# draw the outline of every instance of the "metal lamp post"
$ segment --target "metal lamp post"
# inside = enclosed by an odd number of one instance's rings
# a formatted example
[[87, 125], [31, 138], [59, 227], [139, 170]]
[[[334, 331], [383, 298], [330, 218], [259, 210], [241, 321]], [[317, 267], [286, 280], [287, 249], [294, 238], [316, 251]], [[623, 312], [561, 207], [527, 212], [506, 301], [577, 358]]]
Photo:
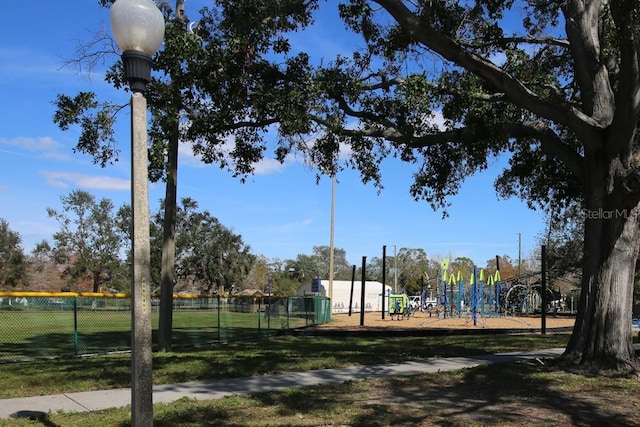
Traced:
[[152, 0], [117, 0], [111, 7], [110, 20], [114, 37], [122, 51], [122, 59], [126, 78], [132, 91], [131, 106], [132, 175], [131, 180], [132, 234], [132, 371], [131, 379], [132, 426], [153, 426], [152, 377], [152, 344], [150, 286], [150, 261], [147, 140], [147, 102], [142, 93], [151, 79], [152, 57], [159, 48], [164, 36], [165, 23], [163, 15]]

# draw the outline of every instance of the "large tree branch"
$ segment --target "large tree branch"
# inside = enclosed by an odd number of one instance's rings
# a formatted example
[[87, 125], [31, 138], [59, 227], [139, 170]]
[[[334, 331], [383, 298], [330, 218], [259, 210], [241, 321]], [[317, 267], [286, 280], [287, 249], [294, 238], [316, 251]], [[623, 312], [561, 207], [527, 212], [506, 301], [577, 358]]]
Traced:
[[407, 145], [412, 138], [407, 138], [407, 136], [396, 129], [393, 126], [387, 127], [360, 129], [348, 129], [341, 127], [336, 127], [334, 123], [322, 117], [311, 114], [309, 117], [315, 122], [325, 127], [330, 132], [346, 136], [362, 136], [372, 138], [382, 138], [391, 142], [402, 143], [407, 143]]
[[378, 77], [382, 80], [378, 83], [365, 86], [365, 89], [370, 90], [389, 89], [392, 87], [400, 85], [404, 83], [405, 79], [398, 77], [391, 78], [387, 79], [384, 75], [375, 74], [377, 75], [367, 76], [366, 80], [372, 77]]
[[568, 40], [549, 37], [547, 38], [523, 37], [503, 37], [489, 42], [474, 41], [470, 43], [465, 43], [461, 42], [461, 46], [477, 49], [478, 48], [483, 48], [497, 46], [503, 47], [512, 44], [518, 44], [522, 43], [529, 44], [539, 44], [551, 46], [556, 46], [564, 48], [569, 48], [570, 44]]
[[582, 156], [569, 146], [546, 124], [542, 122], [533, 122], [524, 124], [509, 124], [505, 125], [505, 129], [510, 137], [519, 138], [532, 138], [540, 141], [542, 149], [544, 153], [561, 161], [579, 180], [583, 180]]
[[[458, 96], [462, 96], [480, 101], [489, 102], [505, 101], [505, 93], [483, 93], [477, 92], [469, 93], [458, 90], [454, 86], [448, 87], [438, 85], [428, 81], [424, 81], [423, 84], [428, 87], [441, 93]], [[363, 90], [370, 91], [374, 91], [380, 89], [389, 89], [392, 87], [401, 85], [405, 83], [406, 79], [398, 77], [392, 78], [386, 78], [379, 74], [375, 74], [367, 78], [378, 77], [382, 80], [380, 83], [371, 84], [363, 86]], [[559, 89], [547, 86], [547, 88], [558, 93]], [[333, 99], [337, 102], [339, 102], [339, 98], [335, 97]]]
[[610, 85], [608, 71], [605, 63], [601, 61], [601, 48], [599, 39], [601, 14], [604, 2], [600, 1], [569, 0], [564, 3], [563, 10], [566, 22], [566, 30], [573, 56], [575, 76], [581, 91], [583, 107], [584, 112], [600, 124], [603, 128], [609, 125], [613, 117], [613, 111], [610, 107], [613, 101], [613, 92]]
[[[405, 134], [392, 126], [387, 127], [383, 126], [367, 127], [363, 129], [351, 129], [337, 128], [329, 121], [318, 116], [311, 116], [312, 120], [326, 127], [331, 132], [345, 136], [359, 136], [371, 138], [381, 138], [394, 143], [403, 144], [414, 149], [448, 143], [475, 144], [478, 139], [476, 129], [469, 127], [465, 127], [431, 133], [419, 136]], [[583, 176], [582, 161], [582, 156], [569, 146], [545, 123], [539, 121], [527, 123], [505, 123], [496, 131], [506, 139], [512, 138], [517, 139], [531, 139], [539, 141], [544, 153], [561, 161], [578, 179], [582, 180]]]
[[414, 40], [440, 55], [447, 60], [486, 80], [499, 91], [504, 93], [515, 104], [539, 116], [563, 125], [574, 131], [582, 141], [589, 141], [594, 140], [594, 135], [599, 135], [599, 131], [604, 127], [601, 123], [573, 106], [544, 100], [526, 87], [517, 79], [497, 66], [491, 61], [466, 50], [459, 43], [440, 33], [432, 30], [403, 4], [403, 0], [372, 0], [385, 9], [407, 33]]
[[619, 86], [616, 93], [615, 108], [616, 113], [607, 147], [610, 153], [626, 152], [633, 142], [638, 122], [640, 118], [640, 43], [637, 38], [640, 33], [639, 25], [628, 11], [636, 0], [630, 2], [621, 0], [612, 5], [612, 15], [618, 29], [618, 37], [620, 41]]
[[345, 113], [350, 116], [372, 122], [380, 123], [389, 128], [396, 126], [392, 121], [385, 117], [376, 115], [368, 112], [355, 110], [351, 108], [343, 97], [335, 97], [334, 99], [337, 103], [340, 109]]
[[265, 119], [256, 121], [240, 121], [236, 122], [226, 125], [221, 128], [223, 130], [237, 130], [243, 128], [262, 128], [279, 122], [279, 119], [275, 118], [269, 118]]

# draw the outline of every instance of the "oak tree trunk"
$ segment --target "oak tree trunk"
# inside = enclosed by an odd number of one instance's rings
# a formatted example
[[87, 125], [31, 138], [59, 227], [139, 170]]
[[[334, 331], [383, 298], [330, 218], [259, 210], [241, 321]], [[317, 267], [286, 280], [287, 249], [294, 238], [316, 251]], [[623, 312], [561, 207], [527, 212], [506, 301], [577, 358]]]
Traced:
[[173, 291], [175, 280], [175, 245], [177, 218], [177, 180], [179, 136], [178, 131], [178, 122], [176, 119], [176, 125], [173, 133], [170, 137], [168, 148], [168, 158], [165, 194], [165, 202], [161, 275], [161, 287], [158, 338], [158, 352], [169, 352], [172, 348]]
[[94, 293], [98, 293], [100, 289], [100, 287], [103, 282], [102, 276], [101, 272], [94, 272], [93, 275], [92, 292]]
[[563, 362], [591, 372], [611, 371], [620, 373], [638, 371], [638, 362], [633, 351], [631, 323], [634, 275], [640, 240], [640, 231], [638, 217], [640, 210], [637, 195], [624, 183], [628, 170], [615, 159], [607, 159], [601, 152], [599, 156], [587, 156], [587, 167], [585, 211], [585, 233], [582, 282], [578, 311], [572, 336], [562, 357]]

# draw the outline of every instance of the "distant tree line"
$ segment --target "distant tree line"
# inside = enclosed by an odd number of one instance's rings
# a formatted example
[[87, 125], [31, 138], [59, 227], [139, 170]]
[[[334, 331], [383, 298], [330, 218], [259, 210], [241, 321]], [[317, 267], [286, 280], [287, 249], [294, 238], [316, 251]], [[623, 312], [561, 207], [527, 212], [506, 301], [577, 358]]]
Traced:
[[[47, 208], [48, 215], [57, 221], [59, 228], [53, 235], [51, 242], [45, 240], [36, 244], [31, 257], [25, 255], [21, 245], [21, 236], [10, 229], [7, 221], [0, 219], [0, 285], [1, 289], [129, 292], [130, 288], [130, 239], [131, 207], [125, 204], [116, 210], [111, 200], [107, 199], [98, 200], [87, 191], [75, 190], [68, 195], [61, 197], [61, 209]], [[188, 198], [182, 200], [178, 212], [177, 254], [175, 290], [208, 293], [224, 293], [244, 287], [257, 257], [250, 252], [250, 247], [242, 241], [242, 237], [223, 225], [208, 212], [199, 210], [197, 202]], [[152, 277], [154, 284], [159, 283], [161, 258], [163, 213], [160, 211], [151, 216]]]
[[[98, 200], [87, 191], [75, 190], [61, 198], [61, 209], [47, 208], [48, 215], [57, 221], [59, 228], [52, 236], [51, 242], [44, 240], [36, 245], [30, 256], [24, 254], [19, 233], [11, 230], [7, 221], [0, 218], [0, 289], [38, 290], [109, 291], [128, 292], [130, 288], [130, 206], [126, 204], [116, 209], [110, 199]], [[280, 260], [254, 254], [241, 236], [222, 224], [209, 211], [200, 210], [195, 199], [185, 198], [180, 201], [177, 211], [175, 292], [234, 294], [244, 291], [294, 295], [299, 287], [315, 278], [329, 279], [330, 246], [313, 246], [311, 254], [300, 254], [294, 259]], [[386, 258], [384, 277], [386, 285], [415, 294], [439, 280], [443, 255], [428, 256], [422, 248], [402, 248]], [[567, 249], [579, 244], [580, 233], [549, 232], [546, 239], [553, 249], [553, 264], [568, 270], [568, 265], [579, 265], [579, 260], [569, 260], [580, 251]], [[160, 283], [163, 234], [164, 204], [151, 217], [152, 279], [155, 292]], [[334, 248], [334, 280], [360, 280], [363, 266], [349, 264], [345, 249]], [[505, 279], [515, 277], [519, 270], [525, 272], [536, 268], [536, 261], [523, 260], [517, 270], [508, 254], [499, 257], [501, 276]], [[450, 258], [449, 271], [469, 281], [475, 262], [465, 257]], [[382, 246], [380, 255], [369, 258], [365, 268], [367, 280], [383, 281]], [[496, 271], [496, 258], [491, 258], [482, 266], [490, 275]]]

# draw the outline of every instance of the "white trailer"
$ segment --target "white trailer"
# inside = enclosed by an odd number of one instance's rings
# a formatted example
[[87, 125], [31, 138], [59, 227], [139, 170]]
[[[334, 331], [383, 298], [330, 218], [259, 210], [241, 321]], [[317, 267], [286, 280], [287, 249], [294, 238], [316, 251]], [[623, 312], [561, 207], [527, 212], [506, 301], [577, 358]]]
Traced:
[[[333, 280], [333, 294], [331, 298], [332, 313], [348, 313], [350, 300], [351, 302], [351, 312], [360, 312], [361, 306], [361, 281], [355, 281], [353, 284], [353, 294], [351, 294], [352, 281]], [[365, 298], [364, 311], [376, 311], [380, 312], [382, 309], [382, 283], [375, 281], [365, 281]], [[320, 296], [325, 297], [329, 296], [329, 280], [320, 280], [319, 286], [314, 286], [312, 282], [298, 287], [298, 296]], [[392, 290], [390, 286], [385, 286], [385, 293], [387, 297]], [[386, 305], [388, 300], [385, 300], [385, 311], [389, 310]]]

